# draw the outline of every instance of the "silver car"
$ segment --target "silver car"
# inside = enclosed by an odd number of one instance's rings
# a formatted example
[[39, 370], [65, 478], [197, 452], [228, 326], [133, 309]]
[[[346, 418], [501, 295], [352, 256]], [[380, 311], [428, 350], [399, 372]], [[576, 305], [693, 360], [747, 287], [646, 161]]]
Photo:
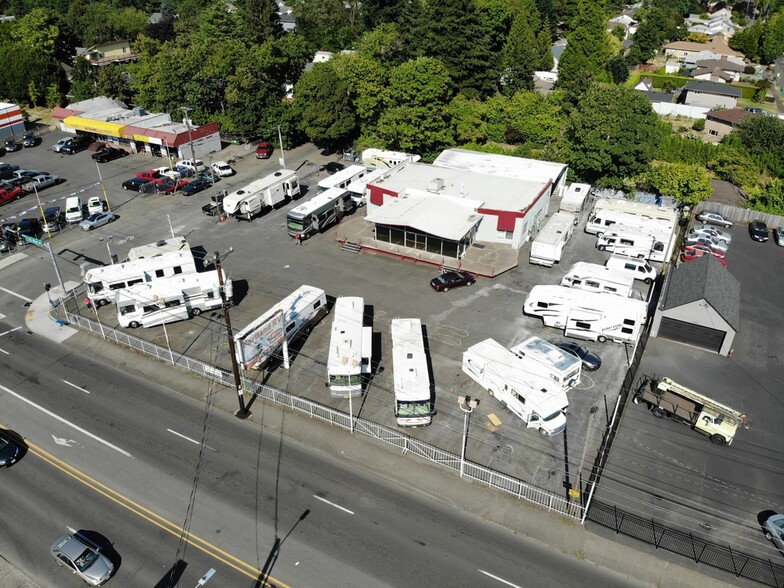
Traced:
[[773, 236], [774, 240], [778, 246], [784, 246], [784, 227], [778, 227], [773, 230]]
[[734, 225], [733, 221], [727, 219], [719, 213], [711, 211], [704, 211], [699, 213], [696, 217], [697, 220], [704, 223], [722, 226], [725, 228], [730, 228]]
[[79, 224], [80, 228], [86, 231], [89, 231], [106, 224], [114, 222], [116, 216], [111, 212], [101, 212], [93, 214]]
[[767, 539], [773, 542], [776, 547], [784, 554], [784, 514], [773, 514], [763, 523], [763, 530]]
[[708, 246], [713, 251], [718, 251], [726, 254], [728, 248], [727, 243], [718, 240], [708, 236], [689, 234], [684, 243], [686, 246], [698, 244]]
[[51, 547], [51, 554], [60, 565], [69, 569], [76, 574], [90, 586], [99, 586], [108, 581], [114, 571], [114, 565], [107, 557], [102, 554], [99, 546], [82, 533], [77, 531], [72, 535], [66, 534], [57, 539]]
[[719, 241], [723, 241], [728, 244], [732, 241], [732, 235], [727, 232], [709, 225], [696, 225], [691, 228], [690, 234], [697, 234], [711, 237]]

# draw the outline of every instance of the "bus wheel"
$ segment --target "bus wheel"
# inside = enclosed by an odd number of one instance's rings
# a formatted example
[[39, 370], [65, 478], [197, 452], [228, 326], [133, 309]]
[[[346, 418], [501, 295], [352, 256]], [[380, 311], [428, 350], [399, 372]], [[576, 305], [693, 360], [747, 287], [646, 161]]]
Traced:
[[710, 441], [715, 444], [718, 445], [724, 445], [726, 444], [726, 440], [724, 436], [717, 434], [715, 434], [710, 437]]
[[129, 323], [129, 327], [134, 329], [139, 327], [141, 325], [136, 321], [132, 321]]
[[662, 408], [657, 406], [657, 407], [652, 408], [652, 414], [658, 418], [662, 418], [666, 416], [666, 410]]
[[202, 312], [200, 308], [197, 307], [192, 309], [192, 314], [195, 316], [199, 316]]

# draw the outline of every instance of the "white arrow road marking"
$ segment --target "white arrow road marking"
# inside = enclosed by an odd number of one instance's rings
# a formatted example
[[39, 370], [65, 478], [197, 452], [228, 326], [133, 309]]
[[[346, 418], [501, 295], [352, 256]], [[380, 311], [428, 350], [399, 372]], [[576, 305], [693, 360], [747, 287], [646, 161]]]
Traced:
[[10, 333], [21, 329], [22, 327], [20, 326], [9, 330], [2, 333], [0, 333], [0, 336], [3, 336]]
[[503, 579], [490, 573], [480, 569], [479, 572], [502, 583], [514, 588], [521, 588], [521, 587], [517, 585]]
[[87, 394], [91, 394], [90, 393], [89, 391], [74, 384], [70, 382], [65, 380], [60, 380], [64, 383]]
[[5, 317], [7, 316], [1, 313], [0, 314], [0, 320], [7, 318]]
[[56, 444], [68, 447], [72, 447], [72, 444], [78, 443], [76, 441], [63, 438], [59, 438], [52, 434], [53, 439]]
[[[167, 429], [167, 431], [179, 437], [197, 445], [201, 445], [199, 444], [201, 443], [193, 439], [183, 435], [171, 429]], [[205, 446], [206, 448], [210, 450], [214, 451], [216, 450], [206, 445]]]
[[27, 302], [32, 302], [32, 300], [22, 295], [2, 287], [0, 287], [0, 290], [17, 297]]
[[347, 513], [352, 515], [356, 514], [354, 512], [338, 505], [327, 500], [316, 495], [313, 495], [313, 497], [321, 501]]
[[0, 385], [0, 389], [1, 389], [22, 401], [53, 418], [66, 425], [69, 426], [93, 439], [122, 454], [133, 459], [130, 453], [93, 434], [78, 426], [70, 422], [56, 414], [46, 409], [4, 386]]

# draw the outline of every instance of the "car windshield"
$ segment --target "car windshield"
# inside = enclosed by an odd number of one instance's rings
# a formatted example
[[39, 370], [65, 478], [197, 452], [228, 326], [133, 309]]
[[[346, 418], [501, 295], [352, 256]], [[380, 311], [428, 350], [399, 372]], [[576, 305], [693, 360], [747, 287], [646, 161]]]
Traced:
[[93, 222], [99, 219], [102, 216], [99, 214], [93, 214], [95, 215], [91, 215], [87, 220], [91, 222]]
[[784, 518], [780, 518], [772, 522], [773, 525], [778, 528], [782, 530], [784, 530]]
[[442, 284], [447, 282], [447, 279], [442, 275], [434, 279], [437, 281], [437, 282]]

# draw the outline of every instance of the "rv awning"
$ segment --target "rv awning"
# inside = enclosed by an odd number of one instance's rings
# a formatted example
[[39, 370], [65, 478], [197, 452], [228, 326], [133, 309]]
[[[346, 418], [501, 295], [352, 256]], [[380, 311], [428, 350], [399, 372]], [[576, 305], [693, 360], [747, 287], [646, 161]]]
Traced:
[[75, 116], [70, 116], [63, 119], [64, 126], [80, 131], [115, 137], [122, 137], [122, 132], [126, 125], [112, 122], [94, 120]]

